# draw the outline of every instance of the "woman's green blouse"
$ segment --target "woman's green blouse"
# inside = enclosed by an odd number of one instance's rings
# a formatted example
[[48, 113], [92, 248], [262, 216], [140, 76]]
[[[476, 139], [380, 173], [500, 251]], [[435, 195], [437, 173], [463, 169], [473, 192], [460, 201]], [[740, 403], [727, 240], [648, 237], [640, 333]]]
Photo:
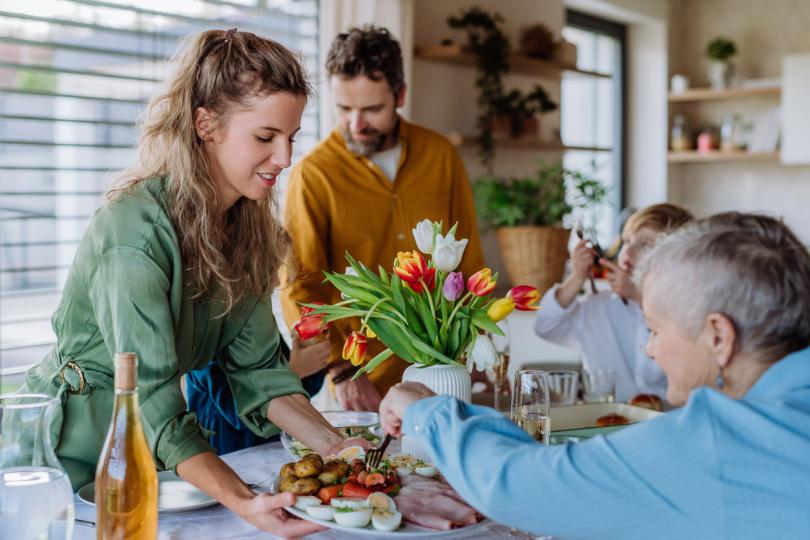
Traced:
[[[80, 244], [52, 322], [58, 342], [41, 363], [27, 372], [25, 389], [62, 396], [62, 407], [50, 424], [58, 455], [76, 488], [92, 480], [111, 416], [114, 397], [113, 357], [116, 352], [136, 352], [138, 359], [138, 386], [142, 424], [158, 469], [174, 469], [179, 463], [210, 448], [193, 413], [187, 411], [180, 384], [181, 377], [190, 370], [201, 368], [214, 357], [226, 373], [242, 420], [254, 433], [268, 437], [279, 431], [266, 417], [267, 404], [275, 397], [304, 392], [298, 377], [288, 369], [272, 310], [269, 293], [263, 298], [249, 297], [221, 318], [222, 305], [207, 297], [195, 298], [185, 283], [179, 240], [167, 212], [164, 179], [157, 178], [146, 181], [97, 210]], [[65, 365], [70, 361], [78, 365], [87, 383], [79, 394], [79, 374]]]

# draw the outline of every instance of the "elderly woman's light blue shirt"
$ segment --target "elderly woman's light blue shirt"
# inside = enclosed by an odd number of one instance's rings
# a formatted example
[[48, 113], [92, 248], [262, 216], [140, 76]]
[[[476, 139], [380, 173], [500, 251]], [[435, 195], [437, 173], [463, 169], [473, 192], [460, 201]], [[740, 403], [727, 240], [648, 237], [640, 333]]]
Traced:
[[694, 391], [685, 407], [605, 437], [599, 436], [583, 443], [546, 447], [537, 444], [506, 418], [491, 409], [467, 405], [443, 395], [412, 404], [405, 413], [403, 432], [421, 436], [437, 468], [466, 500], [491, 519], [523, 529], [564, 539], [719, 539], [810, 539], [810, 349], [803, 349], [772, 365], [741, 400], [735, 400], [706, 387]]

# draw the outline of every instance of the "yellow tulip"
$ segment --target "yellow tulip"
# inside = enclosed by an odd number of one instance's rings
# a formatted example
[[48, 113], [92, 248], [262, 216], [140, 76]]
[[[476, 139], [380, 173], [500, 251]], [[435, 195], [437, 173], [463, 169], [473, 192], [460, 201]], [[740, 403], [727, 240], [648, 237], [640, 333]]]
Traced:
[[499, 299], [492, 303], [487, 312], [487, 314], [493, 322], [498, 322], [502, 320], [514, 310], [516, 305], [514, 301], [511, 298], [507, 297]]

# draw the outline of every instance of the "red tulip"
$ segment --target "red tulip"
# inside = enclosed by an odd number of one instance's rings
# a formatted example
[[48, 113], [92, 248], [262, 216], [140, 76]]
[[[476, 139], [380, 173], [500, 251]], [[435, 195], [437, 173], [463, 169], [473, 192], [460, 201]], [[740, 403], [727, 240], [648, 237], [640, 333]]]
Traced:
[[359, 332], [353, 331], [348, 337], [345, 342], [342, 353], [343, 359], [350, 361], [352, 365], [357, 366], [361, 365], [365, 359], [366, 354], [367, 340], [366, 336]]
[[[305, 341], [315, 337], [322, 333], [330, 324], [323, 321], [324, 314], [313, 314], [314, 308], [304, 306], [301, 309], [301, 317], [297, 323], [293, 327], [301, 340]], [[311, 302], [314, 304], [324, 305], [322, 302]]]
[[398, 252], [395, 264], [394, 271], [414, 292], [419, 293], [423, 291], [425, 286], [432, 291], [435, 287], [435, 268], [428, 268], [426, 261], [420, 252], [416, 251], [410, 252]]
[[496, 281], [492, 276], [490, 268], [484, 268], [471, 276], [470, 277], [467, 282], [467, 289], [473, 294], [480, 297], [489, 294], [496, 287]]
[[507, 297], [512, 299], [515, 304], [515, 308], [522, 311], [534, 311], [539, 309], [539, 305], [540, 295], [539, 290], [533, 287], [524, 285], [520, 285], [512, 288], [507, 294]]

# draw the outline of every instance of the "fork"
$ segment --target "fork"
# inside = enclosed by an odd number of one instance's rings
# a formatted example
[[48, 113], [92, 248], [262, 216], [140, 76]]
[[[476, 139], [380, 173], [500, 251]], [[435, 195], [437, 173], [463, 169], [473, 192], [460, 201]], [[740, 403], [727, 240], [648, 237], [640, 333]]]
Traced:
[[[576, 235], [579, 240], [585, 240], [584, 233], [583, 235], [582, 227], [581, 223], [577, 225], [575, 231]], [[596, 294], [597, 291], [594, 279], [589, 269], [588, 276], [589, 280], [592, 292], [592, 293]]]
[[365, 456], [364, 464], [366, 471], [373, 469], [378, 467], [383, 457], [385, 451], [391, 442], [393, 437], [388, 433], [379, 447], [368, 451]]

